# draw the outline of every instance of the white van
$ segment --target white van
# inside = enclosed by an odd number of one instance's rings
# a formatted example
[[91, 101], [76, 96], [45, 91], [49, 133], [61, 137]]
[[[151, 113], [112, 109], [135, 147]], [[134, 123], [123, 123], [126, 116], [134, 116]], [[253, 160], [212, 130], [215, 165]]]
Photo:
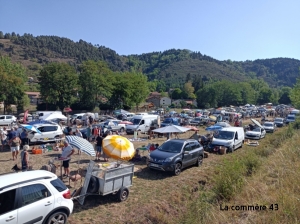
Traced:
[[51, 114], [56, 113], [62, 114], [62, 112], [60, 111], [37, 111], [36, 114], [38, 118], [38, 119], [43, 120]]
[[211, 145], [211, 147], [224, 146], [227, 148], [227, 152], [232, 152], [238, 148], [243, 146], [245, 138], [245, 136], [244, 131], [242, 127], [226, 127], [228, 128], [223, 128], [215, 132], [214, 135]]
[[[135, 130], [136, 131], [139, 131], [143, 133], [145, 133], [149, 130], [151, 126], [154, 126], [158, 124], [159, 121], [160, 123], [160, 116], [158, 115], [134, 115], [130, 121], [134, 124], [130, 125], [127, 125], [126, 128], [126, 133], [129, 134], [133, 134]], [[157, 125], [156, 127], [158, 127]]]

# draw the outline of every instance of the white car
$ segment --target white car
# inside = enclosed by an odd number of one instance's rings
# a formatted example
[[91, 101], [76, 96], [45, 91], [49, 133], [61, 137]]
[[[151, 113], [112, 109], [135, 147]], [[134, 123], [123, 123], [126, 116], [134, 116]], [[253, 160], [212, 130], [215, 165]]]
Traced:
[[266, 132], [273, 133], [274, 133], [274, 132], [276, 128], [276, 126], [274, 122], [264, 122], [263, 126], [266, 131]]
[[73, 207], [74, 207], [70, 191], [62, 181], [54, 174], [50, 172], [41, 170], [34, 170], [36, 171], [31, 171], [16, 173], [9, 173], [0, 176], [0, 223], [18, 224], [25, 223], [35, 223], [39, 224], [44, 223], [59, 223], [66, 224], [69, 216], [73, 211]]
[[16, 122], [17, 120], [17, 118], [15, 116], [11, 115], [0, 115], [0, 126], [6, 125], [10, 125]]
[[251, 130], [246, 131], [245, 136], [245, 138], [250, 139], [254, 139], [258, 140], [264, 138], [266, 134], [266, 130], [264, 128], [257, 120], [253, 119], [251, 119], [251, 120], [255, 125], [253, 129]]
[[33, 131], [29, 132], [28, 135], [29, 143], [44, 142], [51, 142], [61, 140], [63, 139], [63, 132], [61, 127], [57, 124], [53, 122], [54, 123], [45, 124], [47, 123], [41, 124], [34, 124], [33, 126], [41, 132], [41, 134]]

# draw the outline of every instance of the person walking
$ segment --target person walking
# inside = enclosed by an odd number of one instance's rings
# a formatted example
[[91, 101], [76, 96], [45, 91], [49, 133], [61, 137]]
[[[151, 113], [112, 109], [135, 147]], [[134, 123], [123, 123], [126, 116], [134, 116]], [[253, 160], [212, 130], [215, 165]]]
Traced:
[[27, 171], [29, 167], [29, 155], [28, 151], [29, 149], [29, 145], [24, 145], [23, 147], [23, 151], [21, 153], [21, 160], [22, 172]]
[[0, 131], [0, 135], [2, 147], [2, 151], [4, 151], [4, 148], [7, 143], [7, 132], [5, 126], [3, 130], [1, 127]]
[[100, 160], [101, 155], [102, 151], [102, 144], [103, 138], [99, 133], [98, 136], [96, 138], [96, 160]]
[[12, 137], [9, 142], [9, 144], [11, 148], [11, 149], [13, 160], [17, 159], [18, 154], [20, 149], [21, 141], [21, 140], [17, 135], [16, 133], [12, 133]]
[[21, 143], [22, 141], [21, 147], [26, 146], [24, 145], [28, 144], [28, 135], [26, 130], [24, 128], [21, 134], [20, 133]]
[[[75, 134], [77, 136], [82, 138], [83, 137], [82, 134], [79, 129], [76, 129]], [[82, 154], [81, 153], [81, 151], [79, 148], [78, 150], [78, 155]]]
[[71, 147], [67, 141], [64, 141], [64, 148], [62, 149], [62, 153], [60, 159], [64, 161], [63, 162], [64, 172], [63, 177], [68, 177], [70, 173], [69, 167], [69, 163], [71, 159], [71, 157], [74, 153], [75, 150]]
[[87, 139], [90, 143], [91, 140], [92, 134], [92, 127], [90, 124], [87, 128], [86, 137], [87, 135]]

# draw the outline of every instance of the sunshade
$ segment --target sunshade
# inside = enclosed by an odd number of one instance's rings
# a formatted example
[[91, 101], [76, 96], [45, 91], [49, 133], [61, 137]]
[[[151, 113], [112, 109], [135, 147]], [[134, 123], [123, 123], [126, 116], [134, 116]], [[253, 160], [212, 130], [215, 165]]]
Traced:
[[199, 131], [199, 129], [194, 126], [188, 125], [183, 127], [188, 128], [193, 131]]
[[188, 128], [184, 127], [175, 125], [169, 125], [171, 126], [166, 126], [161, 128], [155, 129], [154, 128], [153, 132], [162, 133], [182, 133], [187, 131], [191, 129], [192, 128]]
[[209, 116], [210, 119], [215, 121], [217, 118], [214, 116], [213, 115]]
[[45, 118], [43, 119], [46, 120], [51, 120], [58, 119], [65, 120], [66, 122], [67, 118], [67, 117], [59, 113], [53, 113], [51, 114]]
[[64, 110], [62, 111], [69, 113], [67, 112], [72, 112], [72, 109], [70, 108], [64, 108]]
[[212, 131], [219, 130], [223, 128], [222, 126], [213, 125], [213, 126], [208, 127], [204, 130], [208, 131]]
[[104, 153], [108, 156], [118, 160], [129, 160], [134, 157], [135, 151], [133, 144], [126, 138], [118, 135], [109, 135], [103, 139], [102, 145]]
[[40, 134], [41, 134], [43, 133], [38, 130], [38, 129], [31, 125], [25, 124], [20, 124], [20, 126], [21, 126], [27, 130], [36, 132]]
[[81, 137], [77, 136], [72, 136], [72, 135], [70, 136], [66, 136], [66, 139], [70, 145], [74, 147], [87, 154], [87, 155], [94, 156], [96, 155], [95, 152], [93, 145], [85, 139]]

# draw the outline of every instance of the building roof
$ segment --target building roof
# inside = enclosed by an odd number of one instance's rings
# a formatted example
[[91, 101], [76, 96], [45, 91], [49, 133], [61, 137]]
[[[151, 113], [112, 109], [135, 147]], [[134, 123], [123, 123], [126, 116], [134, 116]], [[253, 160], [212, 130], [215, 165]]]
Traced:
[[25, 94], [30, 95], [40, 95], [40, 92], [25, 92]]

